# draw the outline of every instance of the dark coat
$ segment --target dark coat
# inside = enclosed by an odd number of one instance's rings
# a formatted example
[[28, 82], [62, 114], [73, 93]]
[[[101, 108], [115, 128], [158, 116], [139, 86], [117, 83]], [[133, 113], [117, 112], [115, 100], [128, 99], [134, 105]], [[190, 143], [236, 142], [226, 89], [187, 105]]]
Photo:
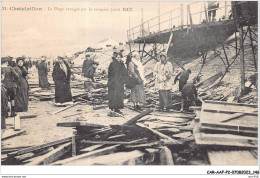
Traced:
[[3, 67], [2, 69], [5, 74], [5, 77], [3, 81], [4, 85], [8, 88], [16, 88], [17, 86], [16, 82], [18, 78], [18, 75], [16, 71], [12, 67], [8, 66], [9, 67]]
[[29, 87], [28, 82], [26, 78], [27, 74], [27, 71], [25, 67], [24, 66], [20, 67], [17, 66], [14, 68], [18, 75], [17, 84], [17, 90], [15, 98], [15, 111], [18, 112], [24, 112], [28, 110], [29, 91]]
[[119, 109], [124, 108], [124, 102], [123, 104], [124, 94], [124, 85], [126, 81], [127, 73], [127, 71], [123, 63], [118, 62], [117, 60], [113, 60], [110, 64], [108, 71], [108, 92], [109, 108], [112, 109]]
[[87, 73], [89, 69], [92, 65], [94, 61], [91, 59], [85, 59], [83, 63], [82, 70], [82, 72], [85, 78], [86, 76], [88, 79], [87, 74]]
[[8, 116], [9, 107], [8, 106], [8, 99], [6, 91], [6, 89], [3, 85], [2, 83], [1, 88], [1, 129], [5, 129], [6, 127], [6, 122], [5, 120]]
[[176, 83], [176, 82], [179, 78], [179, 91], [181, 92], [183, 88], [187, 82], [187, 81], [189, 78], [190, 73], [189, 72], [188, 70], [182, 70], [180, 73], [179, 72], [175, 78], [174, 83]]
[[68, 66], [67, 62], [64, 62], [67, 68], [67, 74], [66, 76], [65, 72], [61, 69], [59, 61], [58, 63], [57, 61], [54, 66], [52, 76], [55, 83], [55, 102], [58, 103], [63, 103], [72, 101], [72, 96], [71, 92], [70, 83], [71, 71], [69, 65]]
[[38, 69], [39, 82], [39, 86], [42, 88], [49, 88], [50, 85], [48, 81], [47, 74], [48, 76], [48, 71], [47, 64], [44, 62], [40, 62]]

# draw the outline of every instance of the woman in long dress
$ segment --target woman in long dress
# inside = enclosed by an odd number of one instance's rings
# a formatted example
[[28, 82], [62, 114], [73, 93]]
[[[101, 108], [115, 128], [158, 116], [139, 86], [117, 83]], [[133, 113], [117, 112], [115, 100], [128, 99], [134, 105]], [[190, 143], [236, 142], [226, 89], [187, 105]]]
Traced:
[[138, 80], [138, 84], [134, 86], [131, 90], [131, 101], [133, 102], [135, 111], [136, 110], [143, 110], [140, 108], [140, 104], [144, 105], [145, 103], [145, 97], [144, 84], [145, 80], [144, 73], [144, 68], [140, 60], [138, 52], [134, 52], [132, 53], [132, 57], [131, 59], [127, 65], [128, 70], [132, 76], [133, 76]]
[[71, 71], [69, 65], [65, 60], [64, 62], [64, 58], [59, 56], [57, 61], [54, 66], [52, 76], [55, 83], [55, 102], [57, 105], [66, 104], [73, 104], [72, 99], [72, 97], [70, 85]]
[[22, 57], [20, 57], [16, 59], [17, 66], [14, 68], [17, 73], [18, 73], [17, 86], [17, 90], [15, 98], [15, 111], [18, 112], [24, 112], [28, 110], [28, 104], [29, 94], [28, 96], [29, 91], [29, 87], [27, 79], [26, 80], [27, 75], [27, 71], [24, 65], [24, 58]]
[[115, 112], [122, 114], [123, 113], [119, 110], [124, 108], [124, 102], [123, 104], [124, 96], [124, 86], [127, 74], [127, 71], [123, 63], [122, 58], [123, 57], [121, 53], [117, 53], [115, 52], [112, 57], [113, 61], [110, 63], [108, 71], [108, 91], [109, 109], [110, 109]]

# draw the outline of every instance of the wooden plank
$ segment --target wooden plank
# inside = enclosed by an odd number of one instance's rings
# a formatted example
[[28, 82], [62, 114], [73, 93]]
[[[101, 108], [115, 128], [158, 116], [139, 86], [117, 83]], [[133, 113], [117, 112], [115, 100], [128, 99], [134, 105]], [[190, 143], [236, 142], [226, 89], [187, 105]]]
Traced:
[[165, 53], [167, 56], [168, 50], [169, 48], [173, 37], [173, 33], [171, 33], [169, 39], [169, 40], [166, 47]]
[[27, 132], [25, 131], [15, 131], [12, 129], [7, 129], [9, 130], [5, 130], [3, 134], [1, 139], [2, 141], [15, 137], [23, 134]]
[[122, 145], [131, 145], [135, 142], [131, 142], [117, 141], [101, 141], [87, 140], [82, 140], [81, 143], [94, 144], [110, 145], [117, 145], [115, 144]]
[[35, 118], [39, 115], [24, 115], [19, 117], [21, 118], [19, 119], [27, 119], [31, 118]]
[[257, 148], [258, 146], [258, 139], [254, 137], [249, 137], [237, 135], [229, 134], [207, 134], [200, 131], [199, 127], [199, 123], [195, 123], [193, 133], [196, 143], [196, 144], [206, 146], [226, 146], [250, 148]]
[[166, 142], [172, 144], [181, 144], [176, 140], [175, 140], [170, 137], [159, 132], [144, 125], [140, 123], [137, 123], [137, 125], [143, 128], [147, 129], [156, 135], [157, 135], [162, 138], [167, 140], [166, 141]]
[[96, 157], [88, 159], [75, 160], [75, 161], [65, 165], [143, 165], [148, 164], [154, 161], [155, 155], [157, 151], [158, 150], [152, 149], [154, 150], [149, 150], [149, 153], [147, 150], [147, 153], [137, 150], [132, 151], [128, 152], [120, 152], [107, 155], [103, 155]]
[[75, 121], [73, 122], [69, 122], [57, 123], [57, 126], [60, 127], [77, 127], [81, 126], [96, 127], [102, 128], [105, 126], [97, 124], [89, 123], [86, 121]]
[[140, 119], [145, 116], [151, 113], [152, 112], [154, 111], [149, 109], [147, 110], [146, 110], [136, 116], [128, 121], [124, 124], [122, 125], [131, 125], [135, 123]]
[[253, 156], [250, 152], [249, 150], [244, 150], [220, 151], [213, 151], [209, 150], [207, 152], [210, 164], [210, 165], [215, 166], [254, 166], [252, 165], [257, 166], [258, 164], [258, 159]]
[[159, 152], [160, 160], [160, 165], [174, 165], [173, 159], [172, 157], [172, 153], [170, 149], [168, 147], [164, 146], [163, 148], [162, 146]]
[[51, 113], [53, 115], [61, 112], [73, 107], [79, 104], [81, 102], [76, 102], [78, 103], [74, 103], [73, 105], [70, 105], [59, 110]]
[[257, 135], [258, 133], [258, 131], [254, 130], [241, 130], [241, 129], [239, 130], [228, 128], [214, 127], [216, 126], [210, 127], [212, 126], [202, 126], [201, 125], [200, 130], [203, 131], [211, 133], [223, 133], [221, 134], [227, 133], [234, 134], [249, 135]]
[[31, 147], [33, 146], [19, 146], [17, 147], [9, 147], [1, 148], [1, 153], [7, 153], [16, 151], [26, 148]]
[[80, 152], [83, 152], [84, 153], [93, 151], [105, 145], [101, 144], [96, 144], [98, 145], [93, 145], [91, 146], [80, 150]]
[[27, 162], [25, 161], [31, 162], [28, 160], [31, 160], [36, 157], [43, 155], [55, 149], [53, 147], [49, 147], [49, 148], [42, 151], [38, 153], [28, 153], [21, 155], [16, 156], [15, 159], [20, 161]]
[[50, 152], [45, 155], [41, 156], [33, 161], [25, 165], [48, 165], [53, 162], [57, 160], [63, 156], [67, 153], [71, 151], [71, 143], [66, 143], [62, 145]]
[[220, 121], [221, 122], [227, 122], [234, 119], [238, 118], [242, 116], [245, 116], [247, 114], [245, 113], [237, 113], [230, 115], [230, 116], [225, 118]]
[[77, 160], [77, 161], [82, 159], [86, 159], [92, 157], [94, 157], [110, 153], [112, 153], [118, 149], [119, 145], [112, 145], [114, 146], [110, 146], [99, 150], [97, 150], [87, 153], [72, 157], [73, 158], [70, 158], [63, 160], [58, 161], [51, 164], [52, 165], [61, 165], [70, 164], [72, 162]]
[[192, 133], [190, 132], [183, 132], [181, 133], [172, 135], [172, 137], [177, 138], [186, 138], [192, 136]]
[[197, 84], [196, 85], [197, 88], [202, 88], [202, 89], [207, 87], [211, 85], [219, 78], [224, 74], [221, 72], [218, 73], [203, 81]]
[[162, 145], [163, 144], [162, 141], [154, 141], [152, 142], [143, 144], [131, 145], [125, 145], [124, 147], [127, 149], [142, 149], [152, 147], [157, 147]]
[[205, 100], [204, 103], [208, 103], [215, 104], [225, 105], [226, 107], [226, 105], [233, 106], [246, 106], [252, 108], [258, 108], [258, 105], [253, 104], [239, 103], [230, 103], [222, 101], [209, 100]]
[[8, 154], [8, 156], [12, 156], [19, 155], [27, 153], [36, 151], [38, 150], [47, 148], [53, 146], [65, 143], [70, 142], [72, 137], [68, 137], [60, 140], [55, 141], [40, 145], [27, 148], [20, 150], [19, 151]]

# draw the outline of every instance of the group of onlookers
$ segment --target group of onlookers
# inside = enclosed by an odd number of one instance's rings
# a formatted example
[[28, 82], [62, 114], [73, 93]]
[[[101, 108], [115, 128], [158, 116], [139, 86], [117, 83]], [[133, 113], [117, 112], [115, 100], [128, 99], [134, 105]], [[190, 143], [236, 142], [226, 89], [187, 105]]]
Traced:
[[[124, 93], [125, 87], [131, 90], [130, 98], [133, 103], [134, 110], [141, 111], [146, 102], [146, 97], [144, 87], [146, 80], [144, 74], [144, 67], [141, 62], [141, 59], [138, 52], [134, 51], [127, 55], [125, 61], [122, 51], [113, 52], [112, 61], [109, 66], [108, 71], [108, 94], [109, 108], [113, 112], [120, 114], [123, 113], [119, 110], [124, 108]], [[11, 57], [2, 57], [1, 64], [2, 93], [1, 98], [2, 105], [1, 109], [2, 123], [2, 128], [5, 128], [5, 119], [8, 115], [8, 101], [11, 101], [11, 112], [10, 116], [16, 116], [15, 112], [23, 112], [28, 110], [28, 99], [29, 87], [27, 79], [28, 69], [24, 63], [25, 57], [18, 57], [16, 60], [16, 66], [10, 65]], [[160, 60], [154, 66], [153, 74], [155, 81], [155, 87], [158, 91], [159, 95], [159, 110], [169, 112], [172, 107], [172, 98], [171, 93], [173, 82], [173, 73], [174, 71], [172, 63], [168, 61], [168, 57], [161, 53], [159, 57]], [[65, 57], [58, 56], [58, 59], [54, 63], [52, 75], [55, 86], [55, 105], [62, 105], [73, 104], [71, 90], [70, 86], [71, 72], [70, 66]], [[181, 110], [183, 110], [186, 102], [188, 101], [195, 106], [197, 98], [197, 91], [195, 85], [191, 82], [186, 82], [188, 81], [191, 70], [183, 70], [175, 77], [174, 84], [179, 80], [179, 90], [181, 93]], [[92, 92], [95, 86], [93, 82], [95, 82], [94, 75], [97, 67], [99, 63], [90, 58], [90, 54], [86, 54], [82, 69], [82, 74], [86, 79], [84, 82], [85, 89], [90, 93]], [[38, 64], [39, 86], [43, 89], [49, 89], [50, 85], [47, 75], [49, 70], [46, 61], [46, 57], [42, 56], [41, 60]]]
[[[29, 91], [29, 87], [27, 79], [28, 70], [24, 62], [25, 62], [25, 57], [20, 57], [16, 58], [16, 65], [14, 66], [15, 65], [9, 62], [12, 61], [12, 57], [2, 57], [1, 60], [1, 114], [1, 120], [2, 124], [0, 128], [5, 129], [5, 118], [9, 116], [8, 115], [9, 110], [11, 111], [10, 117], [14, 117], [16, 114], [16, 112], [24, 112], [28, 110]], [[11, 110], [9, 108], [8, 103], [10, 100]]]

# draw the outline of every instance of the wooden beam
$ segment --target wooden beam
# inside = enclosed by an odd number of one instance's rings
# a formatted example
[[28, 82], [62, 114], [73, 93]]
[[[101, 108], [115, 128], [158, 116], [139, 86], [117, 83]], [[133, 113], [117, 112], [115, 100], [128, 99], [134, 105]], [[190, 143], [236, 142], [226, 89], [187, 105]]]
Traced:
[[141, 62], [142, 62], [144, 50], [145, 50], [146, 43], [144, 39], [144, 41], [143, 48], [141, 58]]
[[106, 154], [112, 153], [116, 151], [119, 146], [120, 145], [112, 145], [114, 146], [110, 146], [99, 150], [97, 150], [87, 153], [83, 154], [70, 158], [58, 161], [51, 164], [52, 165], [65, 165], [77, 160], [86, 159], [91, 157], [95, 157], [100, 156]]
[[25, 165], [48, 165], [55, 161], [56, 161], [67, 153], [71, 151], [71, 143], [67, 143], [62, 145], [50, 152], [45, 155], [41, 156], [33, 161]]
[[136, 123], [138, 120], [147, 115], [151, 113], [152, 112], [154, 111], [149, 109], [147, 110], [146, 110], [136, 116], [128, 121], [124, 124], [123, 125], [123, 126], [127, 125], [131, 125]]
[[246, 115], [246, 113], [234, 113], [236, 114], [232, 114], [232, 115], [221, 120], [220, 122], [227, 122], [233, 120], [233, 119], [237, 119], [238, 118]]
[[167, 45], [165, 52], [166, 56], [168, 52], [168, 50], [169, 48], [172, 40], [173, 34], [172, 32], [171, 32], [168, 43], [167, 44]]
[[204, 3], [204, 9], [206, 21], [208, 23], [209, 22], [208, 17], [208, 11], [206, 6], [206, 2], [202, 2]]
[[243, 27], [240, 27], [239, 30], [240, 39], [239, 37], [240, 47], [240, 59], [241, 75], [241, 96], [243, 92], [244, 92], [245, 88], [245, 70], [244, 55], [244, 47], [243, 32]]
[[8, 156], [12, 156], [19, 155], [27, 153], [36, 151], [38, 150], [47, 148], [53, 146], [65, 143], [70, 142], [72, 137], [68, 137], [60, 140], [55, 141], [40, 145], [27, 148], [20, 150], [19, 151], [8, 154]]
[[181, 4], [180, 7], [180, 17], [181, 25], [181, 29], [183, 29], [184, 21], [184, 17], [183, 8], [183, 4]]
[[2, 140], [3, 141], [9, 139], [23, 134], [27, 132], [25, 131], [15, 131], [12, 129], [7, 129], [9, 130], [5, 130], [5, 131], [2, 135], [1, 141]]
[[81, 102], [76, 102], [78, 103], [74, 103], [74, 104], [61, 109], [57, 111], [50, 113], [53, 115], [61, 112], [68, 109], [73, 107], [79, 104]]
[[159, 132], [144, 125], [140, 123], [135, 124], [143, 128], [147, 129], [153, 133], [161, 138], [166, 139], [166, 143], [169, 144], [180, 144], [180, 142], [177, 142], [179, 141], [173, 139], [170, 137]]

